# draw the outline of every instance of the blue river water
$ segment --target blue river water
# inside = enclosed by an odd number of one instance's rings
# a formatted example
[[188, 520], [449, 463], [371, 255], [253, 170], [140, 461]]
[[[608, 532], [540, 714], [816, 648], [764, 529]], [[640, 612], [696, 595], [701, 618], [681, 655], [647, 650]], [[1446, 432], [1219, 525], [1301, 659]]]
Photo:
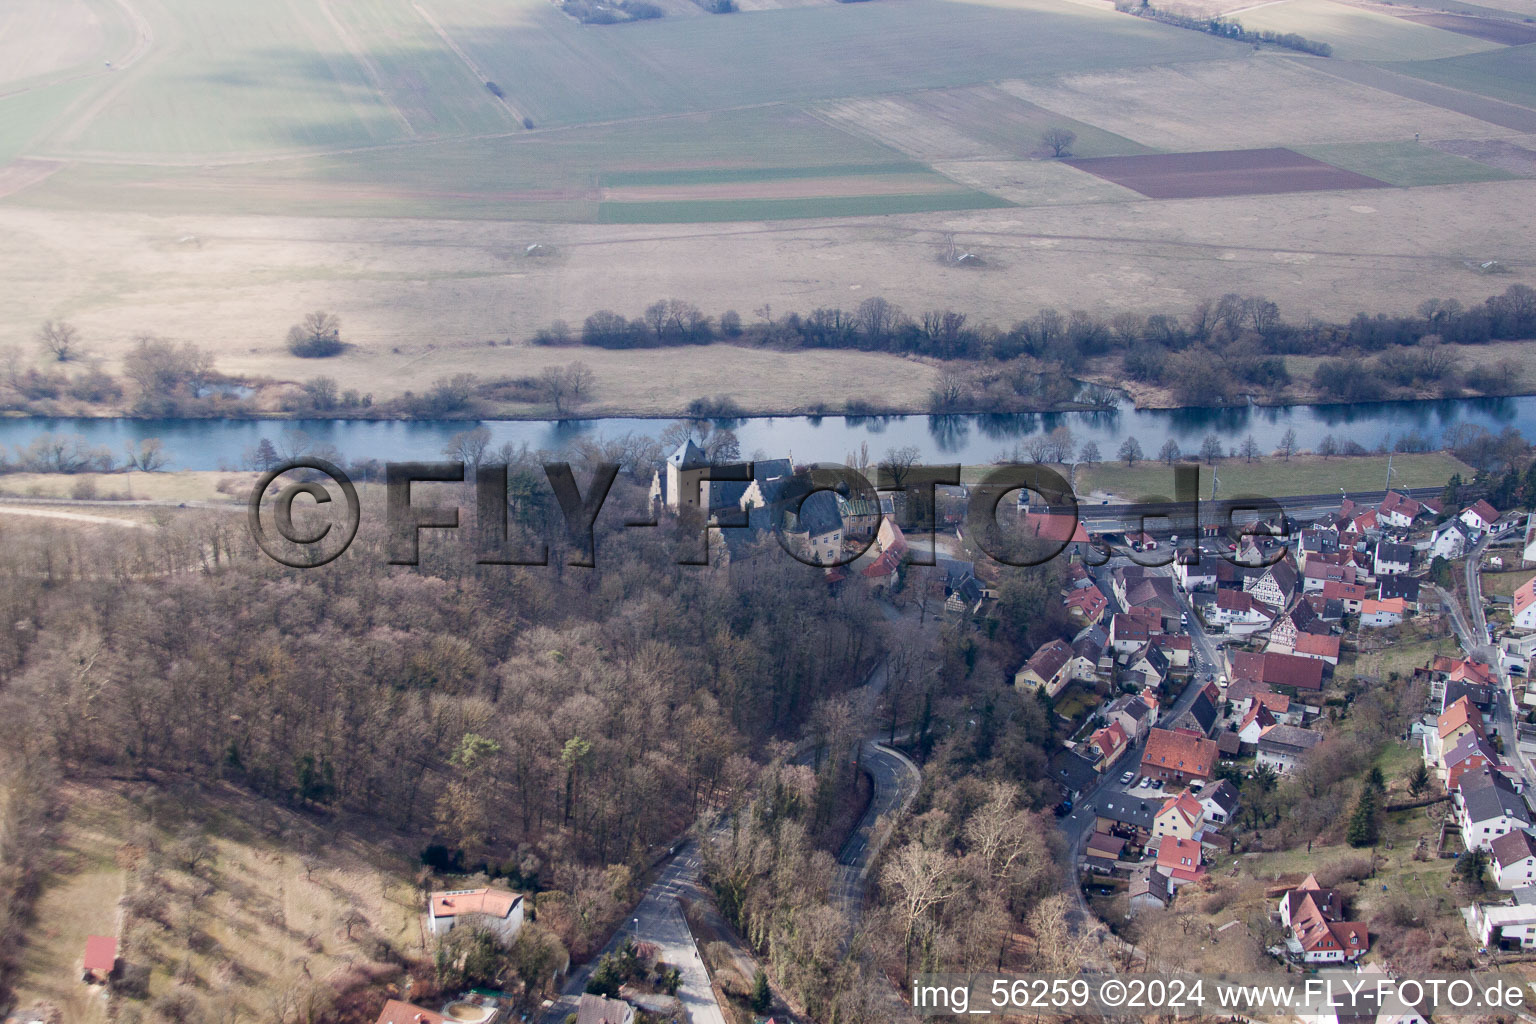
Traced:
[[[839, 462], [866, 442], [874, 459], [891, 447], [916, 446], [927, 461], [990, 462], [1028, 438], [1064, 426], [1071, 432], [1076, 447], [1093, 440], [1110, 460], [1126, 435], [1134, 436], [1150, 458], [1170, 436], [1187, 452], [1193, 452], [1208, 433], [1215, 433], [1230, 447], [1251, 434], [1264, 452], [1276, 448], [1287, 429], [1294, 429], [1301, 449], [1314, 448], [1326, 435], [1372, 448], [1413, 433], [1437, 443], [1455, 423], [1474, 423], [1496, 432], [1509, 425], [1536, 439], [1536, 396], [1337, 405], [1138, 411], [1127, 405], [1111, 411], [1043, 414], [780, 417], [753, 417], [722, 422], [738, 434], [744, 456], [791, 454], [797, 462]], [[126, 444], [152, 436], [163, 441], [172, 469], [238, 469], [263, 437], [280, 446], [284, 435], [299, 430], [315, 444], [331, 445], [348, 460], [371, 458], [382, 460], [438, 459], [451, 436], [481, 424], [490, 430], [495, 447], [505, 442], [553, 451], [583, 437], [608, 438], [630, 434], [659, 435], [668, 419], [608, 418], [578, 420], [394, 421], [252, 419], [65, 419], [26, 417], [0, 419], [0, 446], [13, 450], [44, 434], [78, 435], [94, 446], [106, 446], [120, 459]]]

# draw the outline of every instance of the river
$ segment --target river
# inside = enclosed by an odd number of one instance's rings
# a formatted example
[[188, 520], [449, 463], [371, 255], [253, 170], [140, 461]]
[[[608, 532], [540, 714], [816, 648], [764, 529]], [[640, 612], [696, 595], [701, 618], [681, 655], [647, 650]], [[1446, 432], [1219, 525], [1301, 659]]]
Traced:
[[[1195, 451], [1206, 434], [1214, 432], [1230, 447], [1251, 434], [1264, 452], [1276, 449], [1286, 429], [1294, 429], [1301, 449], [1313, 449], [1326, 434], [1370, 448], [1415, 432], [1436, 443], [1453, 424], [1468, 422], [1497, 431], [1512, 425], [1528, 437], [1536, 437], [1536, 395], [1510, 398], [1221, 409], [1136, 410], [1127, 405], [1112, 411], [1041, 414], [857, 417], [752, 417], [725, 422], [738, 434], [744, 455], [791, 456], [798, 462], [840, 462], [864, 441], [876, 459], [890, 447], [916, 446], [929, 461], [990, 462], [1031, 436], [1066, 426], [1078, 447], [1092, 439], [1108, 461], [1127, 435], [1135, 436], [1148, 458], [1171, 436], [1187, 452]], [[392, 421], [249, 419], [69, 419], [26, 417], [0, 419], [0, 445], [13, 450], [44, 434], [74, 434], [121, 457], [127, 443], [152, 436], [163, 440], [171, 469], [238, 469], [262, 437], [279, 444], [286, 432], [301, 431], [315, 442], [332, 445], [347, 459], [436, 460], [450, 437], [477, 424], [467, 421]], [[583, 437], [613, 437], [629, 433], [658, 434], [669, 421], [637, 418], [603, 418], [565, 421], [483, 420], [497, 446], [506, 441], [549, 450]]]

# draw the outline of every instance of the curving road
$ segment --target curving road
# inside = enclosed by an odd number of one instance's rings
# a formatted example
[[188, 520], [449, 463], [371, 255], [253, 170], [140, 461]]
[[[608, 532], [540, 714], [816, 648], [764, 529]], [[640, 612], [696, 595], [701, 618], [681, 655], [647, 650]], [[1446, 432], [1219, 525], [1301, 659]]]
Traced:
[[838, 854], [839, 877], [833, 895], [852, 925], [862, 913], [869, 872], [890, 834], [894, 817], [906, 809], [916, 795], [921, 783], [921, 772], [911, 760], [899, 752], [873, 739], [865, 739], [859, 757], [873, 779], [873, 792], [869, 807]]

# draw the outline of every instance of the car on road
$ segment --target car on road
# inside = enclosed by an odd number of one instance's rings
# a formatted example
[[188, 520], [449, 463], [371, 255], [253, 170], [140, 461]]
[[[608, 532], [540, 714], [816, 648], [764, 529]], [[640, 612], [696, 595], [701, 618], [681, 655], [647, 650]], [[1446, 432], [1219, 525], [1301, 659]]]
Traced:
[[1130, 784], [1135, 778], [1135, 771], [1127, 771], [1121, 776], [1120, 781], [1123, 784]]

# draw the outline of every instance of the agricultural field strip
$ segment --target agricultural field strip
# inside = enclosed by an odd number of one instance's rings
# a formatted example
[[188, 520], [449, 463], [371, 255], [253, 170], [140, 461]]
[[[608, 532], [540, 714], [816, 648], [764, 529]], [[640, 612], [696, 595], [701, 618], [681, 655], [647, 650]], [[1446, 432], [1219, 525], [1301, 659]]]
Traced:
[[[444, 43], [464, 64], [475, 77], [483, 84], [493, 81], [452, 38], [432, 15], [420, 3], [413, 3], [413, 7], [427, 22]], [[497, 95], [496, 99], [518, 123], [522, 124], [526, 115], [515, 107], [505, 95]]]
[[1319, 73], [1457, 113], [1521, 133], [1536, 133], [1536, 110], [1452, 86], [1421, 79], [1387, 67], [1355, 61], [1331, 60], [1325, 63], [1308, 60], [1307, 65]]

